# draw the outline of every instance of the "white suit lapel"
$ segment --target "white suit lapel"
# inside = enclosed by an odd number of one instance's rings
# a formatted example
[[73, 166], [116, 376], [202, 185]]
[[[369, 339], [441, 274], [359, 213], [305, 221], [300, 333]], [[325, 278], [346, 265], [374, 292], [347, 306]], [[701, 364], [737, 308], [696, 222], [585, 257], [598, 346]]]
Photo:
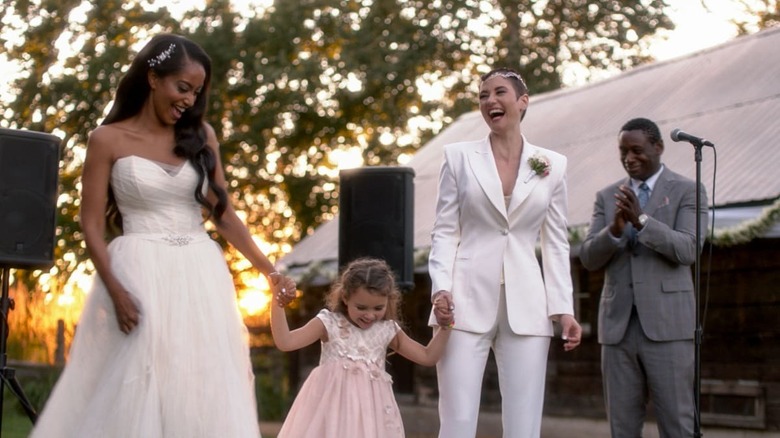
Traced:
[[490, 147], [489, 136], [485, 138], [474, 151], [468, 153], [468, 157], [469, 163], [476, 178], [483, 191], [492, 204], [500, 213], [506, 217], [506, 209], [503, 198], [503, 191], [492, 151]]
[[541, 178], [533, 172], [527, 159], [539, 151], [537, 147], [527, 142], [524, 137], [524, 146], [521, 158], [518, 176], [512, 194], [508, 210], [509, 215], [522, 204], [532, 191]]

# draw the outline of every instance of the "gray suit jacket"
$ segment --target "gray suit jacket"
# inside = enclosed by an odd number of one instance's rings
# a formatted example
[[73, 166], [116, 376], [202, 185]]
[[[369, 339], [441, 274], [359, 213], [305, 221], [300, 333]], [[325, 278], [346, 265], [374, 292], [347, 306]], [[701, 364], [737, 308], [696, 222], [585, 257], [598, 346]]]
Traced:
[[[696, 215], [696, 201], [695, 182], [664, 168], [657, 181], [644, 211], [650, 218], [638, 236], [638, 244], [630, 244], [632, 225], [628, 224], [618, 242], [608, 232], [616, 211], [614, 195], [621, 184], [630, 185], [629, 178], [624, 178], [598, 192], [588, 234], [581, 247], [580, 260], [589, 271], [606, 267], [605, 279], [600, 301], [598, 323], [598, 341], [603, 344], [617, 344], [623, 337], [630, 317], [632, 305], [636, 306], [639, 319], [645, 334], [654, 341], [665, 341], [693, 339], [695, 324], [695, 298], [691, 265], [695, 262], [696, 252], [702, 250], [695, 245]], [[701, 187], [701, 234], [702, 247], [707, 227], [707, 202], [705, 190]]]

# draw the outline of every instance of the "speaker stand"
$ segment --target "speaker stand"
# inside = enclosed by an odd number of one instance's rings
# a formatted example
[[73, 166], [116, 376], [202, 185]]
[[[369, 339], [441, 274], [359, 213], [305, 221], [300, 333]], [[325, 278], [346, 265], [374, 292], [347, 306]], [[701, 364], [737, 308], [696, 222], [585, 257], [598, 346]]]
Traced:
[[2, 266], [2, 295], [0, 298], [0, 307], [2, 311], [2, 320], [0, 324], [0, 435], [2, 432], [3, 401], [5, 385], [7, 384], [12, 393], [18, 398], [23, 408], [33, 424], [37, 421], [37, 413], [30, 402], [25, 395], [20, 385], [15, 376], [15, 370], [7, 366], [7, 349], [8, 323], [7, 319], [9, 311], [14, 309], [14, 301], [9, 298], [9, 268], [6, 266]]

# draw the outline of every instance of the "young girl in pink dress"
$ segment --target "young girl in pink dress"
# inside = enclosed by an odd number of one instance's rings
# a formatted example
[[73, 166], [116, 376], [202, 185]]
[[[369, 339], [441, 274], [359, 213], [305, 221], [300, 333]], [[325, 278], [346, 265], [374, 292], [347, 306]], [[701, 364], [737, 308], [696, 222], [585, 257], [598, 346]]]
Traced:
[[383, 260], [364, 258], [349, 263], [327, 298], [327, 309], [323, 309], [303, 327], [290, 331], [281, 302], [286, 301], [284, 296], [277, 296], [271, 312], [272, 332], [276, 347], [283, 351], [297, 350], [320, 340], [322, 348], [320, 363], [310, 374], [298, 394], [277, 438], [388, 438], [404, 436], [403, 424], [393, 392], [391, 377], [386, 373], [384, 365], [388, 347], [410, 360], [424, 366], [434, 366], [445, 349], [453, 320], [451, 311], [443, 301], [433, 305], [440, 325], [426, 347], [409, 337], [395, 321], [400, 294], [396, 287], [392, 271]]

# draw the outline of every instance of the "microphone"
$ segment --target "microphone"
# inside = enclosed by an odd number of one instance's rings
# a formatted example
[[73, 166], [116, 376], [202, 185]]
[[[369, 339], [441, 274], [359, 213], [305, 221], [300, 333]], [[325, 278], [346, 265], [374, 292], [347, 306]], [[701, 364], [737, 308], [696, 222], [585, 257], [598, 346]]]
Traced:
[[672, 140], [676, 142], [685, 141], [689, 142], [697, 146], [707, 146], [714, 147], [714, 144], [707, 140], [687, 133], [677, 128], [671, 132], [671, 136]]

